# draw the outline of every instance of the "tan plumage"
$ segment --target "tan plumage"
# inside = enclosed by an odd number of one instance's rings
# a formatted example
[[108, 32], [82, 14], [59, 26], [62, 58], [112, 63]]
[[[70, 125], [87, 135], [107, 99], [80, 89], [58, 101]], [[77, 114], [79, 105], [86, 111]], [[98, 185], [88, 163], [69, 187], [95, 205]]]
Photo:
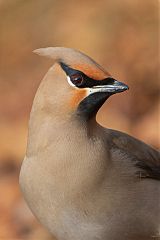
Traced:
[[142, 142], [124, 133], [103, 128], [96, 122], [95, 117], [98, 110], [108, 97], [115, 93], [126, 90], [128, 86], [116, 81], [101, 67], [90, 58], [76, 50], [56, 47], [36, 50], [35, 52], [41, 55], [53, 58], [54, 63], [42, 81], [35, 97], [30, 118], [28, 143], [26, 156], [23, 163], [20, 175], [20, 185], [25, 198], [30, 208], [43, 225], [59, 240], [147, 240], [158, 239], [160, 223], [160, 182], [160, 155], [156, 150]]

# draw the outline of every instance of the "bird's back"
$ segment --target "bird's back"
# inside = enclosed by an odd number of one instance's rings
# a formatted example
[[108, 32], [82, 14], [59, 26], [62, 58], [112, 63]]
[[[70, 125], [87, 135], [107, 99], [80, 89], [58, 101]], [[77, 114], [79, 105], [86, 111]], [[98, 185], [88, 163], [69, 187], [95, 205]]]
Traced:
[[[121, 132], [109, 129], [105, 129], [105, 139], [107, 139], [107, 147], [109, 147], [110, 151], [112, 166], [110, 174], [105, 180], [109, 179], [112, 195], [111, 202], [116, 204], [114, 208], [114, 204], [112, 208], [114, 214], [113, 221], [113, 225], [116, 226], [115, 231], [115, 237], [112, 238], [118, 240], [117, 236], [121, 233], [123, 237], [121, 239], [135, 240], [146, 239], [159, 239], [160, 219], [160, 153], [151, 147], [137, 139]], [[115, 186], [115, 191], [113, 190]], [[115, 210], [116, 207], [117, 213]]]

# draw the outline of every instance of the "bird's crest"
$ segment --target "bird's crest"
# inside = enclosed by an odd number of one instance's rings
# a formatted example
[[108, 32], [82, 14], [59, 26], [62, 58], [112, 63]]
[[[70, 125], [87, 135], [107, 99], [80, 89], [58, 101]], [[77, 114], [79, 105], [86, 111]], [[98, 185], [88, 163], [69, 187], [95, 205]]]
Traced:
[[54, 62], [62, 62], [66, 64], [74, 69], [79, 70], [86, 74], [89, 77], [97, 80], [101, 80], [105, 78], [110, 76], [110, 74], [92, 59], [88, 56], [81, 52], [74, 49], [62, 47], [49, 47], [47, 48], [42, 48], [34, 50], [33, 52], [41, 56], [44, 56], [50, 58], [54, 60]]

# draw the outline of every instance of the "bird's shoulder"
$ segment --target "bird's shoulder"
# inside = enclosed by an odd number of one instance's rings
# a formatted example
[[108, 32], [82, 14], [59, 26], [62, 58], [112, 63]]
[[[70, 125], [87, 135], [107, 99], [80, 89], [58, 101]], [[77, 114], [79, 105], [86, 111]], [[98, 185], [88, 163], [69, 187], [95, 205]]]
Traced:
[[134, 162], [132, 163], [141, 171], [144, 176], [145, 177], [160, 180], [160, 151], [159, 151], [139, 140], [125, 133], [115, 130], [109, 129], [108, 128], [106, 132], [107, 136], [107, 139], [109, 139], [108, 143], [110, 146], [111, 151], [114, 151], [118, 149], [118, 150], [127, 155], [130, 160]]

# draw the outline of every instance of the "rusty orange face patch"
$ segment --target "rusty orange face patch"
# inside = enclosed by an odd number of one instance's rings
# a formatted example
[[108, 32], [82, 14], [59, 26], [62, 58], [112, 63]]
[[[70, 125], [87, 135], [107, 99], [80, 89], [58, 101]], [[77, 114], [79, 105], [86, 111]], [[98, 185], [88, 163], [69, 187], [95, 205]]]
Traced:
[[111, 77], [111, 75], [107, 72], [104, 70], [104, 71], [100, 69], [97, 67], [91, 65], [85, 64], [76, 64], [71, 66], [72, 68], [80, 71], [87, 75], [89, 77], [96, 80], [102, 80], [108, 77]]
[[70, 101], [70, 105], [71, 109], [73, 109], [77, 108], [78, 104], [87, 96], [87, 90], [85, 89], [75, 89], [72, 91], [72, 95]]

